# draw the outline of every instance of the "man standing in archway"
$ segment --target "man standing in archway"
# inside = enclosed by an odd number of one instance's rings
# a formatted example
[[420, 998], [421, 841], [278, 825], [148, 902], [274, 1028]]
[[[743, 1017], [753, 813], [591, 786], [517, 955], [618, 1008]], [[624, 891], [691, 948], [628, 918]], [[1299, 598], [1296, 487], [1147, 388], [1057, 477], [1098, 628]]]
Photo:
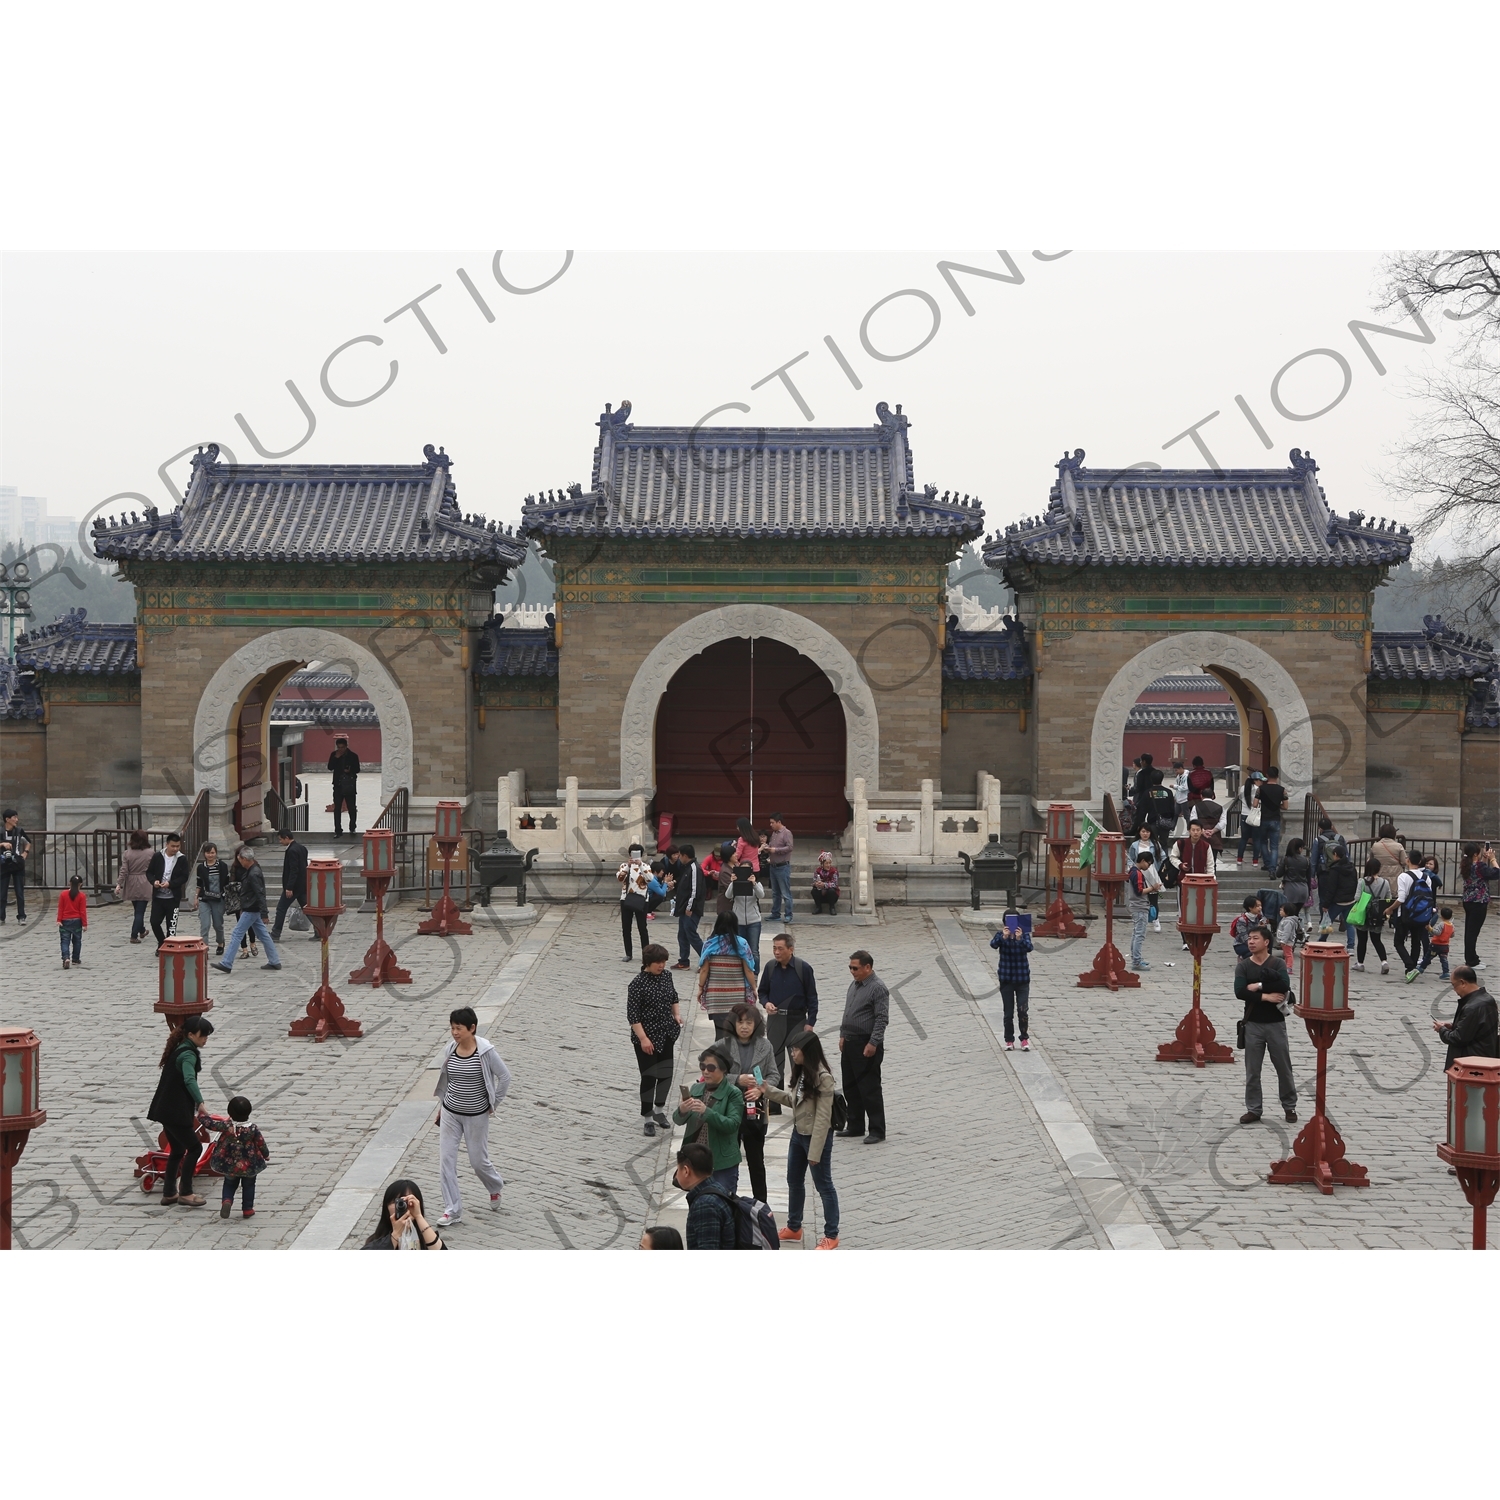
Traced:
[[791, 885], [791, 861], [794, 842], [793, 836], [779, 813], [769, 816], [769, 843], [762, 862], [768, 869], [773, 890], [773, 907], [770, 919], [773, 924], [783, 921], [790, 926], [793, 920], [793, 899]]
[[336, 837], [341, 836], [341, 816], [343, 809], [347, 808], [350, 836], [357, 834], [356, 817], [356, 785], [360, 767], [359, 756], [349, 748], [347, 735], [335, 735], [335, 748], [328, 761], [328, 769], [332, 776], [332, 790]]

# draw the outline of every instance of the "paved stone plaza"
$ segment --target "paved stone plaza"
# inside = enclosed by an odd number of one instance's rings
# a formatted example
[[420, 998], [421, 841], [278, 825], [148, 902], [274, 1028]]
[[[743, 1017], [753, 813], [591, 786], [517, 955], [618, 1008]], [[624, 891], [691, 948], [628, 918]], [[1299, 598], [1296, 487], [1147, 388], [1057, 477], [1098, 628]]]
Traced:
[[[340, 983], [373, 937], [373, 917], [346, 914], [332, 943], [336, 984], [366, 1037], [317, 1045], [285, 1035], [315, 986], [319, 945], [289, 932], [279, 975], [242, 960], [231, 977], [211, 973], [216, 1031], [205, 1054], [204, 1090], [212, 1108], [236, 1091], [248, 1094], [272, 1152], [251, 1221], [217, 1218], [217, 1179], [199, 1179], [207, 1209], [163, 1208], [131, 1173], [157, 1131], [144, 1120], [166, 1028], [152, 1012], [157, 972], [150, 945], [128, 945], [129, 907], [92, 910], [82, 970], [61, 971], [50, 909], [35, 899], [30, 923], [3, 929], [6, 982], [0, 1023], [30, 1025], [41, 1035], [45, 1126], [33, 1134], [15, 1176], [16, 1244], [28, 1248], [329, 1248], [358, 1245], [373, 1224], [380, 1188], [397, 1174], [415, 1177], [439, 1213], [433, 1072], [453, 1006], [472, 1003], [515, 1076], [491, 1135], [492, 1155], [507, 1179], [502, 1210], [493, 1216], [465, 1160], [459, 1162], [466, 1216], [446, 1234], [452, 1248], [633, 1248], [645, 1223], [682, 1223], [685, 1210], [669, 1179], [676, 1140], [640, 1134], [636, 1072], [624, 1022], [625, 986], [636, 970], [621, 961], [617, 912], [609, 905], [552, 906], [524, 924], [504, 904], [475, 912], [472, 938], [417, 938], [415, 907], [397, 909], [387, 929], [415, 982], [378, 991]], [[890, 1135], [883, 1146], [839, 1139], [833, 1157], [845, 1248], [1463, 1247], [1470, 1210], [1433, 1151], [1444, 1120], [1442, 1053], [1429, 1021], [1452, 1013], [1452, 991], [1435, 979], [1353, 974], [1355, 1016], [1330, 1053], [1329, 1108], [1372, 1186], [1324, 1197], [1309, 1187], [1270, 1187], [1264, 1173], [1296, 1134], [1271, 1107], [1263, 1124], [1241, 1128], [1243, 1073], [1239, 1063], [1200, 1070], [1153, 1061], [1189, 1003], [1191, 962], [1172, 930], [1152, 935], [1141, 989], [1113, 994], [1074, 987], [1100, 938], [1040, 943], [1033, 959], [1032, 1054], [1004, 1053], [987, 930], [962, 925], [955, 910], [884, 907], [874, 927], [821, 918], [797, 923], [798, 953], [814, 966], [824, 995], [820, 1031], [836, 1033], [851, 949], [868, 946], [894, 995], [885, 1073]], [[1205, 961], [1205, 1004], [1223, 1039], [1233, 1042], [1232, 952], [1223, 934]], [[1290, 1026], [1304, 1121], [1311, 1112], [1315, 1053], [1298, 1021]], [[783, 1115], [766, 1150], [773, 1208], [785, 1211]], [[702, 1016], [677, 1048], [680, 1079], [712, 1031]], [[809, 1182], [806, 1245], [821, 1231], [821, 1208]], [[674, 973], [680, 994], [691, 995], [691, 974]], [[656, 939], [675, 937], [675, 922], [660, 920]]]

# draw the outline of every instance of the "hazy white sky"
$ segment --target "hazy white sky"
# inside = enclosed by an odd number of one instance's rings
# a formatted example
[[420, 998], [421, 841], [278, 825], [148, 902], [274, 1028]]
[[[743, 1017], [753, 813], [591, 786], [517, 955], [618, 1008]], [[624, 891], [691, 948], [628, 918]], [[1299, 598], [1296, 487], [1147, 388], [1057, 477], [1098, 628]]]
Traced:
[[[690, 424], [726, 401], [748, 404], [715, 420], [781, 426], [807, 421], [780, 379], [751, 387], [806, 350], [789, 373], [818, 424], [873, 424], [876, 400], [902, 403], [911, 420], [918, 481], [981, 495], [994, 526], [1040, 510], [1062, 451], [1083, 446], [1090, 465], [1202, 463], [1190, 440], [1162, 445], [1216, 410], [1201, 436], [1222, 465], [1284, 464], [1293, 445], [1312, 451], [1334, 508], [1400, 514], [1379, 481], [1388, 451], [1411, 418], [1413, 377], [1451, 352], [1452, 325], [1437, 324], [1433, 346], [1374, 338], [1386, 375], [1379, 376], [1347, 325], [1372, 314], [1378, 255], [1075, 253], [1043, 262], [1025, 246], [1011, 251], [1022, 285], [954, 273], [975, 312], [969, 316], [937, 266], [943, 259], [1004, 272], [996, 250], [855, 254], [578, 254], [552, 286], [522, 297], [499, 286], [490, 250], [404, 254], [14, 254], [4, 258], [2, 482], [48, 497], [52, 511], [82, 517], [113, 494], [132, 490], [169, 505], [157, 467], [194, 442], [216, 440], [245, 462], [258, 458], [234, 419], [241, 412], [266, 449], [287, 449], [307, 428], [284, 383], [292, 380], [316, 414], [316, 432], [295, 458], [321, 462], [419, 461], [425, 441], [453, 453], [461, 507], [513, 523], [526, 492], [588, 479], [595, 420], [605, 403], [630, 398], [638, 422]], [[1276, 411], [1270, 385], [1286, 363], [1312, 349], [1334, 349], [1350, 369], [1347, 395], [1326, 415], [1297, 422]], [[937, 332], [910, 358], [880, 362], [861, 345], [861, 322], [880, 299], [907, 289], [925, 292], [938, 308]], [[875, 350], [898, 355], [931, 333], [935, 315], [923, 298], [904, 295], [873, 314], [865, 333]], [[1276, 392], [1288, 412], [1313, 413], [1339, 396], [1345, 373], [1323, 353], [1296, 363]], [[563, 252], [504, 255], [500, 270], [516, 287], [543, 282], [563, 265]], [[384, 396], [354, 409], [330, 402], [319, 381], [326, 356], [360, 334], [385, 340], [353, 345], [334, 363], [328, 381], [347, 400], [376, 391], [396, 359], [400, 371]], [[448, 352], [440, 353], [412, 313], [386, 317], [436, 285], [422, 305]], [[857, 392], [823, 344], [831, 335], [864, 385]], [[1241, 394], [1275, 443], [1268, 452], [1234, 402]], [[495, 317], [488, 322], [456, 273], [462, 267]], [[187, 461], [168, 470], [181, 485]]]

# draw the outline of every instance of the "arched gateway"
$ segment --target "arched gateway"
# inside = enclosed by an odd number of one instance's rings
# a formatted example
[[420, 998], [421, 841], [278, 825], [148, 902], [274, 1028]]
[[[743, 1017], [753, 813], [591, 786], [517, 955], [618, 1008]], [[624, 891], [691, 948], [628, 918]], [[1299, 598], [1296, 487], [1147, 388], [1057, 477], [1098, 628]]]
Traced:
[[1354, 822], [1367, 809], [1365, 684], [1371, 672], [1373, 590], [1411, 550], [1405, 530], [1355, 514], [1340, 518], [1327, 503], [1312, 457], [1293, 449], [1288, 469], [1216, 470], [1084, 469], [1082, 449], [1061, 460], [1046, 512], [990, 540], [985, 559], [1012, 584], [1030, 639], [1035, 730], [1032, 757], [1035, 802], [1059, 798], [1099, 803], [1120, 786], [1125, 722], [1140, 691], [1166, 673], [1207, 671], [1225, 682], [1241, 706], [1243, 746], [1248, 708], [1264, 713], [1275, 760], [1294, 795], [1313, 789], [1332, 813]]
[[[795, 696], [795, 673], [777, 689], [783, 771], [835, 783], [834, 800], [852, 800], [855, 781], [897, 805], [916, 806], [923, 781], [942, 778], [943, 651], [948, 563], [983, 526], [978, 504], [915, 485], [906, 416], [879, 403], [875, 427], [791, 429], [637, 427], [625, 406], [601, 416], [590, 487], [527, 500], [522, 527], [555, 562], [558, 779], [576, 777], [581, 801], [635, 799], [665, 813], [657, 725], [664, 693], [693, 660], [716, 651], [730, 682], [703, 681], [714, 701], [714, 724], [672, 761], [666, 789], [720, 827], [739, 796], [748, 814], [748, 741], [777, 727], [762, 713], [735, 713], [725, 694], [750, 699], [750, 656], [726, 649], [727, 642], [773, 641], [800, 655], [828, 684], [805, 705]], [[493, 633], [495, 670], [520, 674], [532, 648]], [[830, 711], [829, 692], [842, 714], [844, 735], [826, 734], [831, 715], [795, 746], [799, 716]], [[709, 806], [702, 786], [716, 777], [727, 801]], [[807, 816], [844, 820], [843, 807]], [[756, 800], [756, 817], [776, 809]]]

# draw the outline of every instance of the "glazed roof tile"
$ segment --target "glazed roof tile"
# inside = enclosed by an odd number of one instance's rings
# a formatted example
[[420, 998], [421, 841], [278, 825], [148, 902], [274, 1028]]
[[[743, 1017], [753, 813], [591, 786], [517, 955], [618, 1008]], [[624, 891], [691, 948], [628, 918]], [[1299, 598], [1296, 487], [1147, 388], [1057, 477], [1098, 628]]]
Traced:
[[1126, 723], [1126, 731], [1189, 729], [1209, 731], [1237, 731], [1240, 723], [1238, 713], [1232, 704], [1211, 705], [1184, 703], [1165, 703], [1143, 704], [1137, 703], [1131, 710]]
[[128, 622], [88, 622], [86, 609], [76, 607], [52, 623], [16, 638], [15, 658], [18, 669], [41, 672], [85, 674], [131, 674], [137, 671], [135, 624]]
[[44, 705], [33, 674], [19, 670], [13, 659], [0, 652], [0, 719], [20, 720], [31, 719], [41, 720], [44, 713]]
[[558, 654], [552, 629], [534, 630], [502, 627], [498, 617], [488, 622], [480, 634], [477, 672], [482, 676], [555, 678], [558, 674]]
[[1032, 669], [1026, 644], [1024, 624], [1012, 618], [1001, 631], [967, 632], [956, 628], [954, 618], [950, 618], [942, 658], [942, 675], [946, 680], [969, 681], [1005, 681], [1022, 679], [1031, 675]]
[[451, 458], [427, 445], [423, 465], [219, 464], [217, 444], [195, 455], [187, 494], [180, 508], [165, 517], [149, 507], [143, 518], [95, 519], [92, 542], [99, 556], [116, 559], [261, 562], [314, 561], [449, 561], [521, 566], [526, 543], [479, 517], [460, 514], [450, 473]]
[[278, 724], [298, 724], [340, 728], [363, 727], [380, 727], [375, 705], [367, 700], [313, 700], [297, 698], [277, 698], [270, 715], [270, 722]]
[[577, 486], [525, 499], [521, 530], [527, 536], [692, 537], [948, 537], [971, 540], [982, 532], [983, 513], [977, 501], [915, 486], [907, 417], [879, 402], [875, 427], [815, 428], [640, 427], [628, 422], [630, 403], [601, 415], [590, 490]]
[[1374, 632], [1372, 636], [1370, 677], [1380, 680], [1448, 680], [1471, 679], [1488, 675], [1496, 668], [1497, 656], [1491, 644], [1445, 627], [1440, 616], [1424, 616], [1424, 630], [1412, 632]]
[[1060, 461], [1045, 515], [1011, 526], [986, 542], [985, 563], [1001, 570], [1011, 563], [1082, 566], [1239, 568], [1248, 566], [1343, 567], [1397, 564], [1409, 556], [1412, 541], [1404, 528], [1388, 522], [1366, 522], [1362, 512], [1342, 519], [1329, 508], [1311, 456], [1293, 448], [1288, 469], [1084, 469], [1082, 449]]

